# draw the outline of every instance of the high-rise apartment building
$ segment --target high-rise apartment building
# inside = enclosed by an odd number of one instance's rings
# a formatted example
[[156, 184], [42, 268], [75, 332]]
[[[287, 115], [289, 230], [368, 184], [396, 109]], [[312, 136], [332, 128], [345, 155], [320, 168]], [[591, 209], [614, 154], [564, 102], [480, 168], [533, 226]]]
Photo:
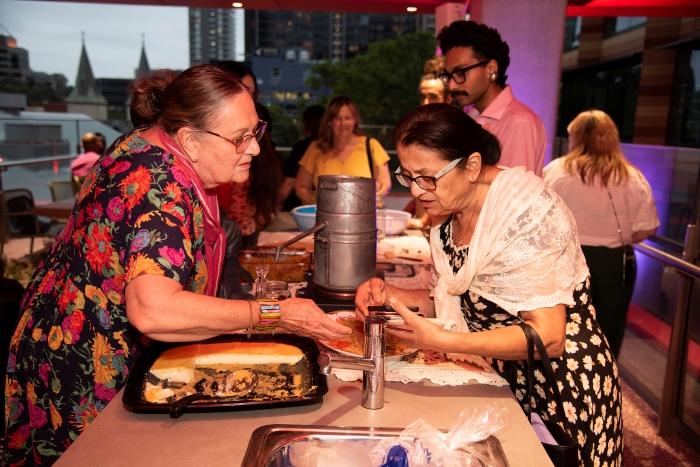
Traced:
[[189, 8], [190, 66], [206, 63], [216, 63], [227, 60], [235, 60], [242, 61], [244, 57], [244, 49], [242, 29], [243, 25], [243, 11], [238, 9], [223, 9]]
[[370, 43], [426, 29], [434, 28], [434, 15], [392, 14], [246, 10], [245, 17], [246, 61], [256, 75], [259, 91], [259, 100], [264, 103], [280, 105], [288, 115], [295, 116], [298, 99], [315, 100], [316, 94], [306, 86], [305, 80], [310, 74], [312, 64], [321, 60], [344, 61], [367, 52]]
[[432, 24], [434, 30], [434, 22], [426, 21], [425, 15], [328, 12], [277, 11], [249, 10], [245, 11], [246, 36], [246, 53], [262, 48], [294, 49], [299, 55], [303, 50], [310, 60], [321, 60], [325, 59], [342, 61], [367, 52], [368, 45], [373, 42], [396, 37], [400, 35], [418, 31]]

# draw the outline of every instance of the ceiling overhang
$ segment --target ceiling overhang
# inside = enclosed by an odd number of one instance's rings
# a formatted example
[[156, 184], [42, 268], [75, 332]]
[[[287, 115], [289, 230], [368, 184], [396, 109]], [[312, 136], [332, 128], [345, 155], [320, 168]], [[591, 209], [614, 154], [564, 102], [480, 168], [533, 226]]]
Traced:
[[[417, 14], [433, 14], [437, 7], [448, 2], [441, 0], [241, 0], [244, 9], [273, 10], [318, 11], [389, 13], [407, 13], [407, 7], [414, 7]], [[567, 16], [587, 16], [591, 17], [612, 16], [680, 17], [700, 17], [700, 0], [568, 0]], [[232, 8], [233, 0], [72, 0], [77, 3], [111, 3], [141, 5], [216, 8]]]

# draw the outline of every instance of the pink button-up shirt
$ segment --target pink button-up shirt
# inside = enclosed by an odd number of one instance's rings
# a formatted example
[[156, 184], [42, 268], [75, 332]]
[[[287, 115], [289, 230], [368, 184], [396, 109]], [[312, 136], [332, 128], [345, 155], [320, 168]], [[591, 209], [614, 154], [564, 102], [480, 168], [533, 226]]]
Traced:
[[514, 97], [510, 86], [506, 86], [503, 90], [481, 114], [473, 107], [467, 113], [486, 129], [497, 137], [502, 146], [501, 157], [498, 165], [508, 167], [525, 166], [527, 170], [535, 172], [538, 176], [542, 176], [546, 145], [546, 132], [542, 121], [534, 112]]

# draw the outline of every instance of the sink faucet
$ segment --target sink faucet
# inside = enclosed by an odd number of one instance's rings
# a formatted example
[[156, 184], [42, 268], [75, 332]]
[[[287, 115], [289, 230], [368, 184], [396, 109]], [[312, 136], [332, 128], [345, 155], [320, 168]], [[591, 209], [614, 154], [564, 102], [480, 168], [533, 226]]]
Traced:
[[321, 373], [326, 375], [330, 374], [333, 367], [338, 368], [363, 370], [362, 406], [368, 409], [381, 409], [384, 404], [384, 379], [386, 344], [386, 337], [385, 330], [386, 320], [382, 318], [368, 317], [364, 323], [365, 328], [364, 339], [364, 358], [344, 356], [326, 353], [321, 353], [318, 358]]

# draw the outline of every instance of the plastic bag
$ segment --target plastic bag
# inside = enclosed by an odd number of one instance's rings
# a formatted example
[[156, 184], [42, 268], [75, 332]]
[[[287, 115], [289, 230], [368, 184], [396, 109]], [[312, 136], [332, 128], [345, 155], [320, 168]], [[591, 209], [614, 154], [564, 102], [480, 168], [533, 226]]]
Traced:
[[466, 467], [474, 467], [484, 465], [490, 465], [490, 459], [483, 459], [482, 454], [471, 448], [470, 444], [487, 438], [505, 425], [509, 419], [508, 410], [500, 400], [493, 403], [483, 403], [476, 406], [471, 410], [464, 409], [453, 424], [448, 433], [444, 433], [420, 419], [408, 426], [398, 438], [387, 438], [378, 443], [370, 452], [370, 457], [373, 465], [380, 466], [394, 466], [390, 463], [386, 463], [386, 455], [393, 446], [401, 446], [407, 451], [408, 465], [412, 467], [445, 467], [449, 466]]

